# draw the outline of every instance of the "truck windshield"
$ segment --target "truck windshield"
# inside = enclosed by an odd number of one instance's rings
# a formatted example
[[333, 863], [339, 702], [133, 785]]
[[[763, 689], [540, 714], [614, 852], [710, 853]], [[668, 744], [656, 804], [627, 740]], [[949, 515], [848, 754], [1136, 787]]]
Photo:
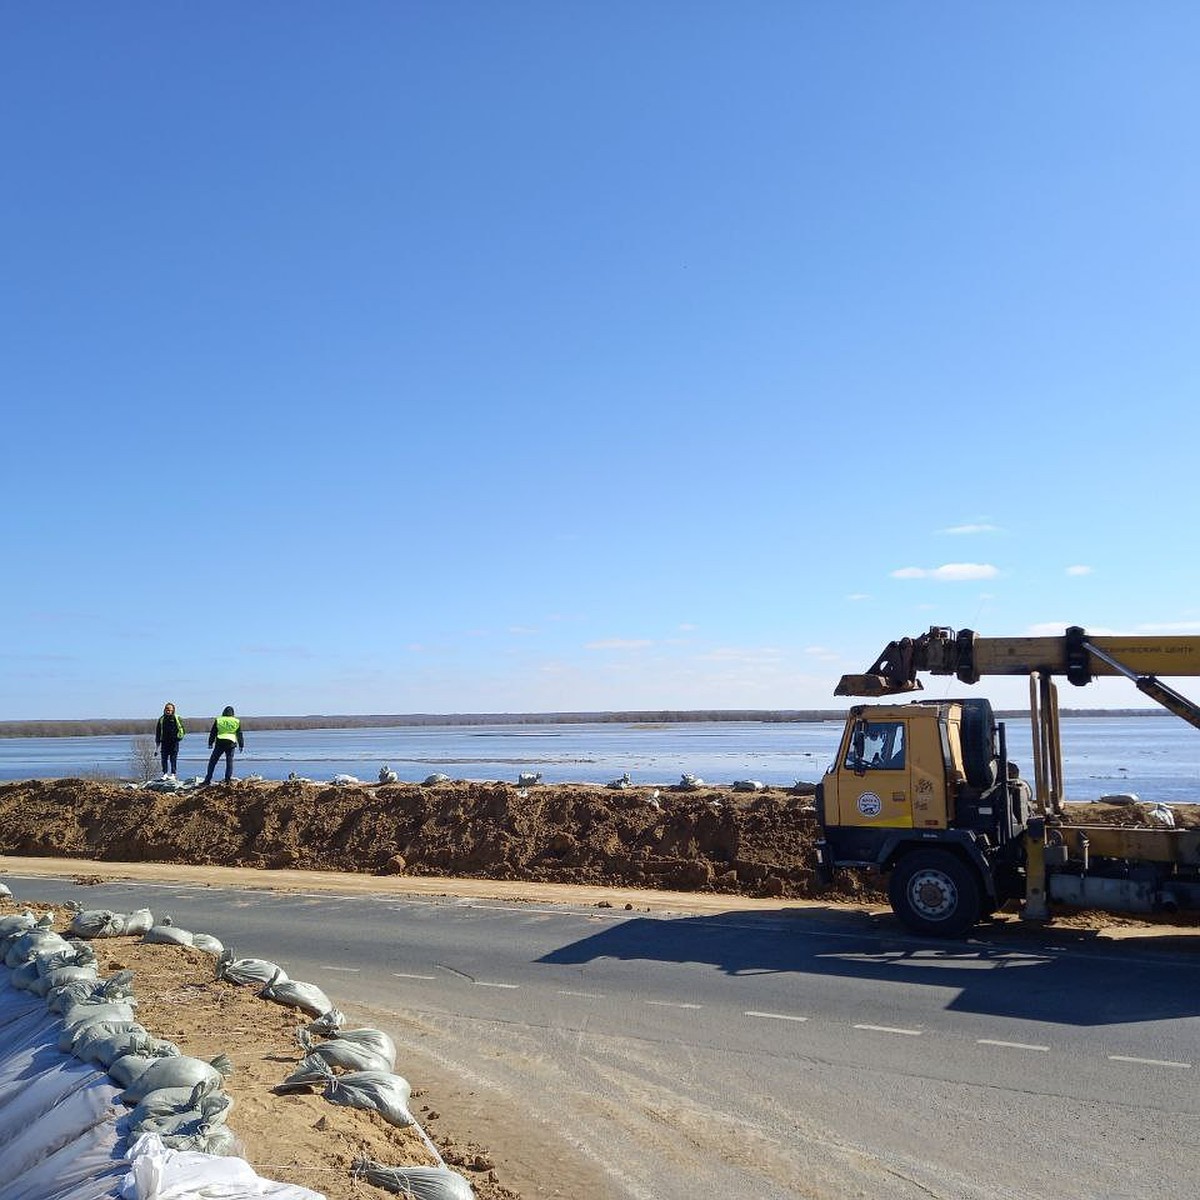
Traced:
[[846, 769], [902, 769], [905, 765], [904, 722], [900, 721], [890, 722], [866, 722], [863, 729], [861, 760], [856, 752], [857, 737], [851, 739], [845, 762]]

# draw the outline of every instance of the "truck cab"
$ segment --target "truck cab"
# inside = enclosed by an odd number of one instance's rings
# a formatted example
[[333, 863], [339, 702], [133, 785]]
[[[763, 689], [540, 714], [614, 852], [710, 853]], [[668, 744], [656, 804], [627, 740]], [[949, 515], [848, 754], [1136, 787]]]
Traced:
[[891, 900], [905, 923], [922, 932], [957, 933], [1023, 890], [1021, 837], [1028, 822], [1031, 792], [1007, 760], [1002, 726], [996, 723], [988, 700], [859, 705], [850, 710], [836, 756], [817, 788], [817, 813], [823, 836], [818, 846], [818, 861], [825, 872], [844, 866], [868, 867], [891, 873]]

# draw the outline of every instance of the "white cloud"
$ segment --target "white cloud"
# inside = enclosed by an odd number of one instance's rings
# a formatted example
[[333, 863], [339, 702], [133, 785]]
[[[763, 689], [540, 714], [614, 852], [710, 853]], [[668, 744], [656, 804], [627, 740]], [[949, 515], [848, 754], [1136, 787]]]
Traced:
[[698, 629], [697, 625], [690, 623], [682, 623], [678, 626], [679, 632], [692, 632]]
[[635, 650], [648, 648], [654, 643], [647, 639], [630, 639], [612, 638], [586, 643], [584, 648], [588, 650]]
[[538, 628], [534, 627], [518, 626], [511, 626], [507, 629], [510, 634], [526, 636], [529, 635], [534, 635], [540, 632]]
[[846, 596], [846, 599], [852, 602], [858, 602], [870, 599], [869, 594], [863, 593], [851, 593]]
[[949, 527], [938, 531], [942, 534], [951, 535], [972, 535], [986, 533], [1000, 532], [999, 527], [989, 523], [974, 523]]
[[1085, 565], [1071, 565], [1066, 568], [1065, 573], [1069, 576], [1083, 576], [1090, 575], [1093, 571], [1092, 567]]
[[1138, 624], [1135, 629], [1139, 633], [1170, 635], [1175, 634], [1183, 635], [1200, 633], [1200, 621], [1188, 621]]
[[962, 563], [948, 563], [935, 568], [905, 567], [891, 572], [891, 577], [899, 579], [931, 579], [939, 581], [966, 581], [995, 578], [999, 573], [998, 569], [990, 564]]
[[821, 661], [828, 662], [836, 661], [839, 657], [837, 653], [829, 648], [818, 645], [804, 647], [804, 653]]

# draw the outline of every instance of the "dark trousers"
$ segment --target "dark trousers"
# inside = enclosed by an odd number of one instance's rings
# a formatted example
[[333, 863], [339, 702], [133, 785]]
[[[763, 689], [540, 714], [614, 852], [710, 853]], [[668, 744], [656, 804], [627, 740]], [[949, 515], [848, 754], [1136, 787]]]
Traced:
[[173, 776], [176, 772], [179, 747], [177, 743], [170, 745], [163, 743], [160, 749], [162, 768], [164, 774], [171, 773]]
[[225, 741], [217, 741], [211, 753], [204, 782], [211, 782], [214, 770], [222, 755], [226, 757], [225, 776], [225, 782], [229, 782], [232, 778], [233, 770], [233, 760], [236, 743]]

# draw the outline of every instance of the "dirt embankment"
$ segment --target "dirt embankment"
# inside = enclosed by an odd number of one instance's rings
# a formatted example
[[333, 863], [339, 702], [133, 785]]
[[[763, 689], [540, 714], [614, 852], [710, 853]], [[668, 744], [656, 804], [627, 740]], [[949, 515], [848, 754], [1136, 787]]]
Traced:
[[[844, 871], [835, 890], [823, 887], [814, 875], [814, 844], [818, 834], [811, 790], [778, 788], [748, 794], [713, 788], [691, 791], [639, 788], [618, 791], [587, 784], [541, 785], [524, 789], [502, 782], [455, 781], [428, 786], [409, 784], [336, 786], [301, 782], [242, 781], [203, 789], [162, 792], [70, 779], [0, 784], [0, 854], [61, 856], [116, 862], [153, 862], [642, 887], [801, 899], [883, 900], [877, 881]], [[1069, 806], [1068, 819], [1076, 823], [1147, 825], [1146, 805], [1079, 804]], [[1183, 806], [1175, 812], [1179, 824], [1200, 827], [1200, 806]]]
[[[0, 784], [0, 854], [53, 855], [110, 861], [142, 861], [599, 884], [805, 898], [820, 892], [812, 871], [816, 825], [811, 795], [783, 789], [741, 794], [718, 788], [682, 793], [664, 789], [611, 790], [584, 784], [541, 785], [525, 789], [502, 783], [460, 781], [429, 786], [408, 784], [336, 786], [295, 782], [244, 782], [176, 793], [133, 790], [80, 779]], [[850, 881], [838, 893], [849, 898], [862, 892]]]

